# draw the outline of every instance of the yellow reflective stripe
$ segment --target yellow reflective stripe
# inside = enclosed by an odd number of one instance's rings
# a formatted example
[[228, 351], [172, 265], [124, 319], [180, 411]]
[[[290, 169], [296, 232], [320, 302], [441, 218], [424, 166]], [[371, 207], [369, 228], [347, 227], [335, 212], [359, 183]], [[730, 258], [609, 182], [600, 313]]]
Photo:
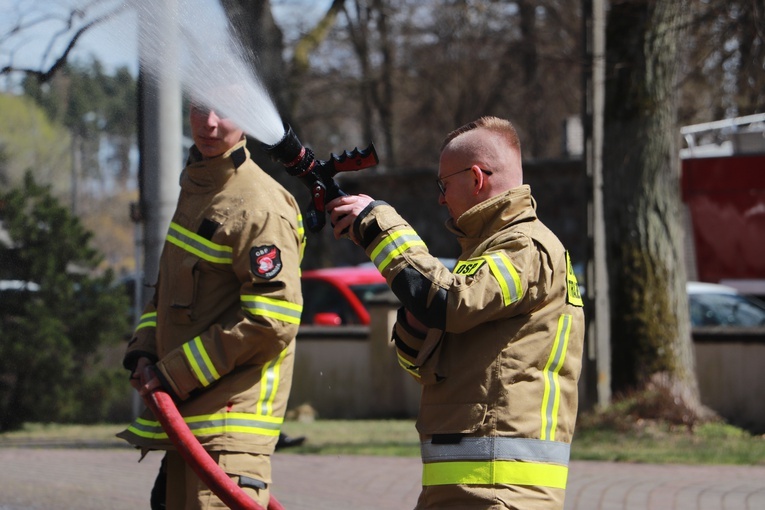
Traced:
[[571, 314], [563, 314], [559, 319], [553, 346], [543, 372], [545, 386], [541, 409], [541, 439], [554, 441], [556, 432], [561, 390], [559, 382], [559, 373], [565, 360], [571, 327], [573, 321]]
[[135, 329], [136, 332], [141, 329], [148, 327], [155, 327], [156, 329], [157, 323], [156, 321], [157, 317], [157, 312], [148, 312], [150, 313], [143, 314], [140, 319], [138, 324]]
[[173, 222], [170, 225], [167, 236], [167, 241], [209, 262], [228, 264], [232, 264], [233, 258], [233, 250], [231, 247], [214, 243], [196, 234]]
[[425, 244], [413, 229], [403, 229], [394, 232], [381, 241], [370, 254], [370, 259], [381, 272], [389, 265], [393, 258], [401, 254], [415, 246], [425, 246]]
[[[233, 433], [233, 432], [274, 437], [278, 435], [284, 418], [272, 416], [257, 416], [250, 413], [240, 413], [232, 412], [201, 416], [184, 417], [184, 420], [194, 435], [199, 436]], [[163, 430], [159, 421], [138, 418], [128, 427], [128, 431], [138, 436], [149, 439], [158, 440], [168, 439], [168, 434]]]
[[128, 426], [127, 430], [132, 433], [138, 436], [151, 439], [158, 438], [160, 434], [164, 434], [165, 439], [167, 437], [158, 421], [153, 421], [138, 417], [132, 424]]
[[511, 461], [463, 461], [458, 462], [442, 462], [423, 464], [422, 486], [445, 485], [519, 485], [538, 486], [565, 489], [567, 478], [568, 468], [562, 465], [538, 463]]
[[286, 301], [258, 295], [242, 295], [240, 299], [243, 308], [250, 314], [277, 319], [287, 323], [299, 325], [302, 312], [302, 305], [300, 305]]
[[488, 255], [482, 256], [489, 264], [490, 270], [495, 277], [502, 291], [504, 304], [507, 306], [517, 301], [522, 297], [523, 293], [522, 287], [519, 275], [508, 257], [503, 253], [499, 252]]
[[288, 348], [284, 348], [278, 357], [266, 364], [263, 369], [260, 382], [260, 396], [256, 406], [258, 416], [271, 416], [273, 412], [273, 403], [276, 396], [280, 381], [280, 372], [283, 361], [288, 352]]
[[419, 368], [404, 358], [401, 354], [397, 352], [397, 356], [399, 364], [403, 369], [415, 377], [419, 379], [421, 377], [419, 373]]
[[307, 242], [307, 239], [305, 235], [305, 231], [302, 214], [298, 214], [297, 220], [298, 222], [298, 236], [300, 240], [299, 261], [302, 262]]
[[205, 387], [219, 379], [220, 377], [204, 347], [201, 337], [198, 336], [192, 340], [183, 344], [182, 349], [198, 381]]

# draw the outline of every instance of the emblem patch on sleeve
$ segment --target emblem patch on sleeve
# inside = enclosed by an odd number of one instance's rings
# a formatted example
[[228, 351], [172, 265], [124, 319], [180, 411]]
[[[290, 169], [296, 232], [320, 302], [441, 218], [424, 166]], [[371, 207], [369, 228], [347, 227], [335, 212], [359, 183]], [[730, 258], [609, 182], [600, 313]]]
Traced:
[[569, 252], [566, 251], [567, 281], [567, 299], [568, 303], [582, 308], [583, 303], [577, 279], [570, 260]]
[[466, 261], [459, 261], [455, 267], [452, 272], [459, 275], [465, 275], [469, 276], [475, 274], [486, 261], [482, 259], [471, 259]]
[[277, 275], [282, 268], [281, 254], [279, 249], [274, 245], [268, 245], [266, 246], [260, 246], [251, 248], [250, 252], [251, 270], [254, 275], [266, 279], [271, 279]]

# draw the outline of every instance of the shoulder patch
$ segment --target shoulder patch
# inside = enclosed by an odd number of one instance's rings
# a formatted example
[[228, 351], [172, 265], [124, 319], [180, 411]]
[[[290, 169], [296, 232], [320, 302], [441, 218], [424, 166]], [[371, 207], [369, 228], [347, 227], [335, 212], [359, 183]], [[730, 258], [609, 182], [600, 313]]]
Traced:
[[271, 279], [277, 275], [282, 268], [281, 253], [279, 249], [274, 245], [252, 247], [250, 251], [251, 271], [255, 276], [266, 279]]
[[472, 259], [465, 261], [459, 261], [456, 265], [453, 270], [453, 274], [466, 275], [472, 275], [476, 273], [485, 262], [485, 259]]
[[572, 305], [582, 307], [583, 303], [578, 282], [571, 262], [569, 252], [566, 250], [567, 291], [567, 302]]

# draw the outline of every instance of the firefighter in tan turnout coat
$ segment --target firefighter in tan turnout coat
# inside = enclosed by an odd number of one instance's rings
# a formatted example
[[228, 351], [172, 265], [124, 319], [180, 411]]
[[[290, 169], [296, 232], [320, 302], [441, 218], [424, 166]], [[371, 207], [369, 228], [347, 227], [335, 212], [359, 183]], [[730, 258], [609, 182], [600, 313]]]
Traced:
[[[270, 461], [284, 416], [292, 380], [295, 343], [302, 307], [299, 267], [304, 237], [300, 212], [293, 197], [250, 159], [242, 131], [226, 119], [221, 119], [212, 111], [193, 105], [190, 118], [195, 144], [181, 176], [181, 192], [163, 249], [154, 297], [146, 308], [127, 349], [123, 365], [132, 372], [131, 382], [135, 388], [143, 367], [153, 364], [164, 389], [173, 396], [182, 415], [197, 439], [237, 483], [265, 509], [269, 501]], [[221, 501], [205, 487], [172, 446], [157, 420], [147, 411], [118, 436], [145, 450], [168, 450], [152, 496], [152, 508], [164, 508], [165, 496], [168, 509], [223, 508]]]
[[363, 247], [403, 304], [393, 334], [400, 365], [423, 385], [417, 428], [420, 434], [423, 471], [418, 509], [562, 509], [568, 470], [569, 453], [577, 411], [577, 383], [581, 369], [584, 329], [582, 302], [568, 253], [553, 233], [538, 220], [529, 187], [522, 184], [521, 153], [517, 135], [510, 122], [486, 116], [451, 133], [443, 144], [439, 168], [440, 203], [447, 206], [451, 217], [447, 226], [457, 237], [463, 252], [451, 272], [429, 253], [421, 238], [390, 206], [364, 195], [340, 197], [329, 204], [337, 238], [348, 227], [353, 240]]

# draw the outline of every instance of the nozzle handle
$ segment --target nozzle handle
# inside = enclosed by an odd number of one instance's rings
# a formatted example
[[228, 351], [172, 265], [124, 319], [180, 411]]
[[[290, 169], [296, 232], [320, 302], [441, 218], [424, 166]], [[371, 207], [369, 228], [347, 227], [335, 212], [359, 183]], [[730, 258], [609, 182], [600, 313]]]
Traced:
[[366, 149], [355, 148], [351, 151], [344, 151], [341, 155], [332, 154], [329, 160], [325, 161], [317, 160], [312, 150], [301, 143], [289, 124], [284, 123], [285, 134], [277, 143], [272, 145], [262, 144], [262, 148], [274, 160], [282, 164], [290, 175], [300, 178], [308, 188], [311, 195], [311, 201], [306, 212], [306, 224], [309, 230], [314, 233], [320, 231], [326, 223], [325, 212], [326, 203], [340, 196], [346, 196], [332, 177], [339, 172], [358, 170], [376, 165], [379, 161], [374, 145], [370, 144]]

